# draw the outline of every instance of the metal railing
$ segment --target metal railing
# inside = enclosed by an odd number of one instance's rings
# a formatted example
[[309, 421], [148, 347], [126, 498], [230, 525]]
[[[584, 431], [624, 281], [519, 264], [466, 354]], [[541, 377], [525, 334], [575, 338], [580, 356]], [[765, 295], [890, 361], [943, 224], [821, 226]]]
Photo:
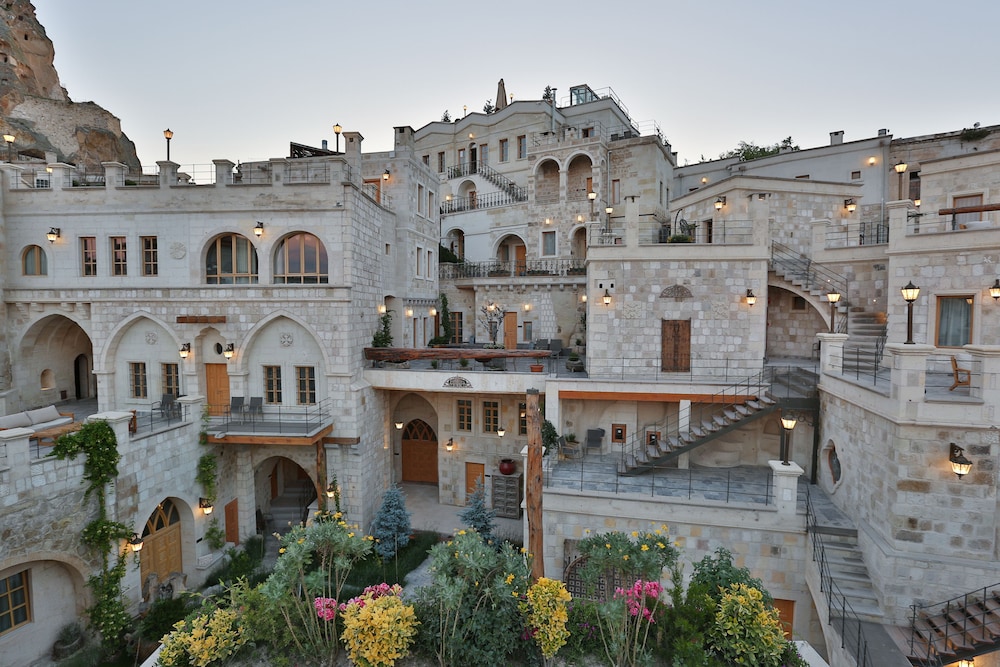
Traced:
[[960, 233], [981, 230], [994, 230], [998, 229], [997, 218], [999, 214], [991, 212], [978, 213], [979, 219], [968, 221], [958, 221], [955, 215], [946, 215], [928, 214], [909, 212], [906, 224], [906, 235], [913, 235], [943, 233]]
[[392, 197], [382, 189], [380, 184], [374, 183], [363, 183], [362, 188], [362, 193], [386, 209], [392, 209]]
[[507, 277], [512, 278], [550, 276], [586, 276], [586, 259], [533, 259], [519, 262], [515, 261], [505, 261], [440, 263], [438, 267], [440, 280], [463, 279], [495, 277]]
[[953, 662], [971, 637], [976, 645], [976, 652], [981, 653], [984, 644], [996, 644], [992, 633], [985, 629], [993, 624], [993, 612], [990, 605], [1000, 605], [1000, 582], [943, 601], [923, 605], [911, 604], [911, 620], [908, 644], [910, 656], [919, 660], [921, 665], [928, 667], [938, 667]]
[[841, 648], [849, 651], [853, 657], [857, 667], [875, 667], [869, 652], [869, 643], [865, 635], [861, 621], [833, 579], [829, 564], [812, 505], [811, 496], [807, 485], [806, 490], [806, 524], [812, 547], [813, 559], [817, 564], [820, 575], [820, 591], [825, 594], [827, 604], [828, 624], [840, 633], [841, 641]]
[[884, 352], [885, 336], [879, 338], [874, 349], [855, 345], [844, 345], [842, 349], [841, 370], [841, 375], [845, 377], [851, 377], [857, 381], [871, 380], [872, 385], [878, 384], [879, 379], [884, 379], [888, 377], [889, 369], [883, 369], [881, 363]]
[[444, 200], [440, 207], [440, 215], [445, 215], [480, 209], [493, 208], [521, 203], [522, 202], [506, 192], [497, 191], [489, 193], [478, 193], [470, 196], [453, 198]]
[[694, 226], [676, 227], [669, 221], [658, 222], [654, 221], [639, 224], [637, 228], [639, 236], [639, 245], [650, 244], [685, 243], [685, 241], [670, 240], [686, 236], [690, 238], [690, 243], [721, 245], [749, 245], [753, 243], [753, 222], [749, 220], [714, 220], [710, 226], [704, 225]]
[[858, 222], [827, 231], [825, 243], [827, 249], [878, 245], [884, 245], [889, 243], [889, 226], [886, 222], [874, 221], [870, 222]]
[[326, 162], [288, 161], [285, 170], [284, 180], [287, 185], [308, 183], [329, 184], [331, 172], [330, 164]]
[[772, 242], [771, 259], [771, 268], [779, 275], [808, 291], [817, 290], [834, 290], [842, 295], [846, 295], [848, 286], [846, 279], [841, 275], [812, 262], [811, 258], [801, 254], [778, 242]]
[[323, 399], [314, 405], [298, 406], [291, 406], [263, 404], [258, 412], [252, 411], [246, 402], [235, 415], [231, 410], [229, 405], [208, 405], [210, 420], [210, 429], [223, 433], [257, 434], [308, 435], [332, 422], [332, 399]]
[[132, 410], [133, 415], [129, 429], [132, 437], [144, 435], [166, 428], [189, 422], [191, 421], [191, 415], [190, 406], [175, 401], [166, 404], [161, 407], [160, 402], [151, 403], [148, 410]]

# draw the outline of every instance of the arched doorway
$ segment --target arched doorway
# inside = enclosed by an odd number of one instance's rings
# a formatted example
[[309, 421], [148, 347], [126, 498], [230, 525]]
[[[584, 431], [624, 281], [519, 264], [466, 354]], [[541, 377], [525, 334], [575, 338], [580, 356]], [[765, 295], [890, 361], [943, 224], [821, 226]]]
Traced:
[[74, 374], [75, 396], [77, 400], [89, 398], [90, 394], [90, 380], [91, 374], [89, 360], [85, 354], [79, 354], [74, 361]]
[[437, 438], [433, 429], [422, 420], [416, 419], [405, 425], [402, 436], [402, 482], [413, 482], [438, 483]]
[[147, 521], [142, 534], [143, 548], [140, 554], [140, 575], [143, 583], [150, 574], [156, 574], [159, 581], [167, 579], [172, 572], [183, 572], [181, 528], [180, 511], [171, 499], [166, 499], [157, 506]]
[[318, 505], [317, 501], [319, 489], [312, 476], [303, 466], [306, 462], [301, 459], [297, 461], [285, 456], [274, 456], [262, 461], [255, 469], [255, 488], [257, 532], [268, 534], [276, 530], [283, 534], [290, 527], [304, 522]]

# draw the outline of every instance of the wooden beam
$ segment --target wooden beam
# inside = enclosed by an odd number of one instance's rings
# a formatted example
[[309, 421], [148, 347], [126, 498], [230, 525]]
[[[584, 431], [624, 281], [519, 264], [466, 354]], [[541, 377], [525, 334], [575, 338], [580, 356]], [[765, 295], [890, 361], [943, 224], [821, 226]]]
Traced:
[[228, 318], [224, 315], [214, 315], [210, 316], [176, 316], [176, 323], [183, 324], [203, 324], [226, 323]]
[[259, 435], [227, 434], [221, 438], [214, 437], [210, 440], [213, 444], [258, 445], [314, 446], [319, 442], [324, 441], [333, 429], [332, 423], [315, 434], [308, 436]]
[[941, 209], [938, 212], [939, 215], [954, 215], [968, 213], [975, 213], [995, 211], [1000, 210], [1000, 203], [995, 204], [991, 204]]
[[539, 405], [539, 390], [529, 388], [526, 392], [526, 413], [528, 437], [528, 451], [526, 477], [526, 505], [528, 524], [528, 550], [531, 557], [531, 577], [533, 582], [544, 576], [544, 534], [542, 524], [542, 452], [541, 421]]
[[323, 438], [323, 444], [330, 445], [351, 446], [360, 444], [360, 437], [339, 437], [329, 436]]
[[548, 358], [553, 354], [547, 350], [490, 349], [474, 348], [364, 348], [365, 359], [370, 360], [398, 363], [406, 361], [423, 359], [434, 360], [442, 360], [465, 359], [485, 361], [500, 358]]
[[723, 395], [715, 394], [671, 393], [631, 392], [584, 391], [572, 390], [564, 390], [559, 392], [559, 399], [603, 400], [647, 402], [678, 402], [682, 400], [688, 400], [694, 403], [714, 403], [725, 404], [755, 399], [757, 394], [742, 395], [728, 394]]

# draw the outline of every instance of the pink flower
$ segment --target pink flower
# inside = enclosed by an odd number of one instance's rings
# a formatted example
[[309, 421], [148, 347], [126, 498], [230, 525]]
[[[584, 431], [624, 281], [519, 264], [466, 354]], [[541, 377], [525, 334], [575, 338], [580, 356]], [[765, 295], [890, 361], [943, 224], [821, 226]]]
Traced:
[[314, 606], [316, 610], [318, 617], [326, 621], [334, 620], [338, 607], [337, 601], [335, 599], [323, 597], [317, 597], [314, 601]]

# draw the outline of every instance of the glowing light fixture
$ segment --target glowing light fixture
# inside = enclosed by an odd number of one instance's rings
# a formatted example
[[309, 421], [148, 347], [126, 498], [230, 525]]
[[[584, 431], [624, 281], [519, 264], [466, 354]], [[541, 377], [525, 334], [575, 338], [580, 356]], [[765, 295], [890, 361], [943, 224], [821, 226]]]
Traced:
[[189, 356], [191, 349], [191, 344], [187, 342], [182, 344], [179, 350], [179, 354], [180, 358], [185, 359]]
[[264, 224], [258, 220], [253, 230], [254, 234], [259, 238], [262, 237], [264, 230]]
[[972, 462], [964, 456], [964, 449], [958, 446], [954, 443], [950, 443], [950, 447], [949, 462], [951, 463], [952, 471], [956, 474], [959, 479], [970, 472], [972, 466]]
[[382, 175], [382, 180], [384, 181], [388, 181], [390, 177], [390, 173], [389, 169], [385, 169], [385, 170]]
[[920, 289], [914, 285], [910, 280], [907, 285], [901, 288], [901, 294], [907, 304], [907, 339], [903, 344], [914, 344], [913, 337], [913, 302], [918, 298]]
[[61, 228], [51, 227], [49, 231], [46, 235], [47, 240], [51, 243], [54, 243], [61, 235]]
[[857, 209], [857, 205], [855, 199], [845, 199], [844, 206], [848, 213], [853, 213]]
[[393, 423], [397, 431], [402, 429], [404, 424], [403, 421], [397, 421]]
[[1000, 300], [1000, 278], [997, 278], [994, 283], [989, 289], [989, 294], [995, 301]]
[[746, 301], [749, 306], [752, 307], [756, 304], [757, 298], [753, 293], [752, 289], [747, 289], [746, 294]]
[[133, 553], [137, 553], [142, 550], [143, 546], [143, 540], [137, 533], [133, 533], [128, 543]]
[[454, 447], [454, 443], [452, 438], [448, 438], [450, 439], [445, 443], [445, 446], [446, 452], [452, 452]]
[[500, 437], [504, 437], [506, 433], [506, 429], [502, 426], [500, 426], [497, 430], [497, 435]]
[[612, 298], [610, 294], [608, 289], [606, 289], [605, 292], [604, 296], [602, 298], [603, 302], [605, 306], [610, 306], [612, 301]]
[[724, 206], [726, 202], [726, 196], [721, 196], [716, 199], [714, 205], [715, 210], [720, 211]]
[[227, 360], [232, 358], [235, 353], [235, 348], [233, 343], [229, 343], [224, 347], [223, 355]]
[[206, 516], [212, 513], [214, 509], [213, 502], [209, 499], [203, 497], [199, 499], [199, 507]]

